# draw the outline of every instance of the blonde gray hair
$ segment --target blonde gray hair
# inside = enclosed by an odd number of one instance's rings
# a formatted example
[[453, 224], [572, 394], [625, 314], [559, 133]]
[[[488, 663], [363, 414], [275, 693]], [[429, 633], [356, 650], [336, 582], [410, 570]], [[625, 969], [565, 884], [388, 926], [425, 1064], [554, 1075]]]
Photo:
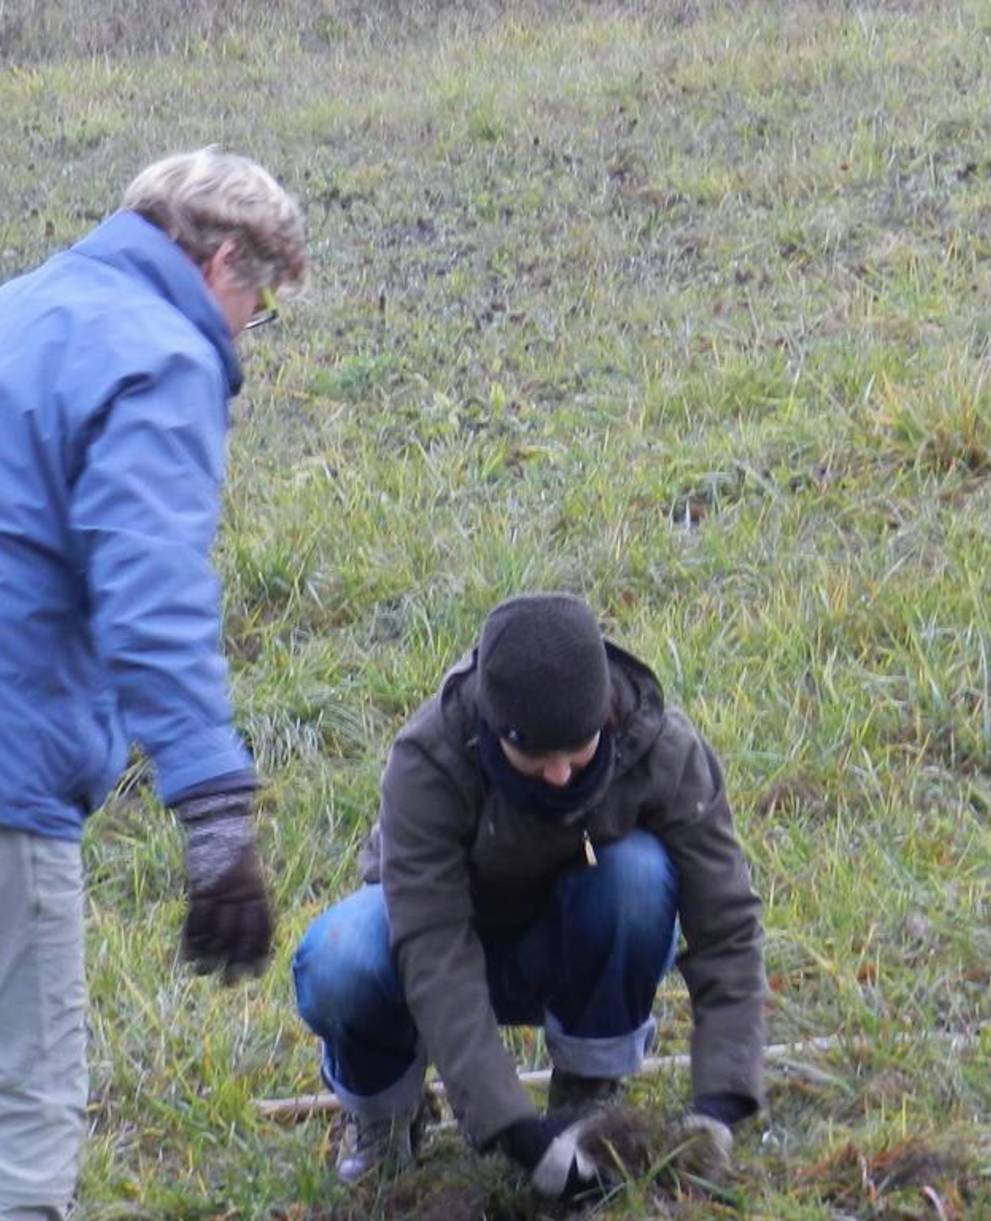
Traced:
[[135, 211], [164, 231], [199, 265], [207, 262], [228, 237], [237, 245], [233, 263], [238, 278], [248, 287], [299, 286], [306, 273], [303, 218], [298, 204], [257, 162], [210, 145], [197, 151], [170, 156], [146, 167], [126, 189], [121, 206]]

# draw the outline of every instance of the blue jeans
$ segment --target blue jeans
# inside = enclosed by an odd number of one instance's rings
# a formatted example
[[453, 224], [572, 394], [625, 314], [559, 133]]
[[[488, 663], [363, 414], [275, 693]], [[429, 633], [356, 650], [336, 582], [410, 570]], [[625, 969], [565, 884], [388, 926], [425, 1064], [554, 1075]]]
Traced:
[[[545, 911], [531, 926], [513, 935], [477, 930], [485, 954], [490, 1000], [501, 1025], [543, 1025], [550, 1057], [557, 1068], [588, 1077], [618, 1077], [637, 1071], [655, 1030], [651, 1010], [659, 979], [672, 966], [677, 946], [677, 872], [662, 844], [651, 834], [637, 829], [622, 839], [596, 848], [598, 866], [572, 868], [557, 879]], [[419, 1099], [427, 1060], [407, 1004], [390, 949], [388, 919], [381, 885], [370, 883], [329, 909], [310, 925], [294, 957], [293, 967], [299, 1013], [323, 1042], [323, 1076], [348, 1110], [371, 1120], [413, 1107]]]

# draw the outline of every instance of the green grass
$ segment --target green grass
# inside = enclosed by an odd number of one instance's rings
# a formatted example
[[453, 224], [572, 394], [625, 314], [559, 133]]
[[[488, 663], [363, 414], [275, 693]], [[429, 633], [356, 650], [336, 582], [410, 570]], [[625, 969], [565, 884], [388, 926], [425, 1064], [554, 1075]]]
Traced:
[[[1, 10], [0, 275], [14, 275], [88, 230], [142, 164], [171, 149], [218, 141], [261, 159], [303, 199], [311, 235], [313, 279], [279, 327], [243, 340], [248, 387], [235, 406], [226, 523], [219, 551], [237, 715], [268, 777], [260, 832], [280, 918], [278, 955], [264, 980], [231, 993], [187, 975], [175, 960], [182, 905], [179, 836], [136, 770], [87, 833], [93, 1125], [82, 1181], [83, 1217], [532, 1219], [549, 1213], [497, 1161], [477, 1161], [450, 1132], [434, 1139], [422, 1174], [348, 1197], [325, 1162], [335, 1138], [324, 1118], [287, 1128], [258, 1118], [251, 1100], [318, 1089], [315, 1046], [294, 1013], [288, 959], [308, 920], [356, 883], [356, 850], [375, 813], [377, 781], [391, 735], [473, 637], [499, 597], [552, 586], [586, 594], [619, 640], [649, 660], [724, 758], [741, 833], [767, 906], [771, 1041], [838, 1033], [840, 1047], [809, 1059], [819, 1074], [772, 1073], [770, 1118], [741, 1138], [739, 1176], [727, 1197], [701, 1202], [666, 1176], [664, 1122], [685, 1100], [685, 1076], [643, 1081], [635, 1095], [655, 1124], [656, 1164], [596, 1212], [598, 1216], [932, 1217], [991, 1215], [988, 1034], [950, 1055], [936, 1031], [972, 1032], [989, 1017], [991, 425], [988, 306], [991, 251], [991, 11], [979, 0], [863, 4], [609, 3], [168, 5], [31, 3]], [[684, 1050], [691, 1015], [675, 979], [664, 985], [661, 1052]], [[541, 1040], [513, 1035], [522, 1062], [541, 1063]]]

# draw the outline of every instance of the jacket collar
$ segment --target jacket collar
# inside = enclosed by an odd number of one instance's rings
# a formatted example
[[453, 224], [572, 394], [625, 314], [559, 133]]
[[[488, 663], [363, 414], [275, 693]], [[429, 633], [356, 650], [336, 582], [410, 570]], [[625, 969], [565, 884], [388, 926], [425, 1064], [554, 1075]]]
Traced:
[[198, 268], [179, 246], [160, 229], [134, 211], [121, 210], [115, 213], [72, 248], [76, 252], [114, 267], [129, 275], [143, 280], [191, 321], [216, 349], [226, 377], [229, 396], [237, 395], [243, 380], [240, 364], [227, 323]]

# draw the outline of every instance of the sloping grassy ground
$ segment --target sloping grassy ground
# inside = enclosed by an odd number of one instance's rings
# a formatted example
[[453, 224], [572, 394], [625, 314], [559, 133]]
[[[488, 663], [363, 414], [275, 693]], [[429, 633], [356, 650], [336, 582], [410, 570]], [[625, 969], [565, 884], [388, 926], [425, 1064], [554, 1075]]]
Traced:
[[[684, 1076], [645, 1081], [634, 1092], [656, 1125], [652, 1167], [599, 1209], [599, 1216], [955, 1217], [991, 1215], [988, 1050], [989, 929], [991, 434], [987, 385], [991, 240], [991, 10], [984, 2], [696, 4], [206, 4], [26, 3], [0, 7], [0, 275], [14, 275], [88, 230], [141, 165], [166, 151], [216, 141], [258, 157], [305, 201], [312, 241], [313, 282], [279, 327], [244, 338], [248, 388], [236, 406], [227, 515], [218, 561], [226, 581], [227, 639], [240, 721], [269, 780], [261, 834], [281, 921], [277, 959], [264, 981], [231, 993], [186, 975], [174, 957], [182, 908], [179, 836], [135, 769], [88, 833], [93, 1132], [84, 1168], [82, 1217], [530, 1219], [547, 1215], [498, 1161], [477, 1161], [451, 1133], [431, 1142], [423, 1172], [346, 1197], [326, 1164], [335, 1136], [325, 1118], [288, 1129], [257, 1118], [251, 1099], [318, 1089], [315, 1046], [294, 1014], [288, 959], [308, 920], [355, 883], [355, 849], [375, 812], [377, 778], [391, 733], [473, 638], [488, 607], [517, 590], [562, 587], [588, 595], [621, 642], [648, 659], [725, 759], [739, 824], [767, 910], [771, 1041], [838, 1033], [839, 1046], [771, 1079], [771, 1116], [741, 1139], [739, 1179], [726, 1196], [702, 1202], [665, 1178], [663, 1124], [684, 1100]], [[691, 1015], [675, 980], [663, 988], [663, 1052], [684, 1050]], [[542, 1063], [539, 1038], [513, 1036], [526, 1066]], [[973, 1035], [952, 1051], [937, 1031]]]

